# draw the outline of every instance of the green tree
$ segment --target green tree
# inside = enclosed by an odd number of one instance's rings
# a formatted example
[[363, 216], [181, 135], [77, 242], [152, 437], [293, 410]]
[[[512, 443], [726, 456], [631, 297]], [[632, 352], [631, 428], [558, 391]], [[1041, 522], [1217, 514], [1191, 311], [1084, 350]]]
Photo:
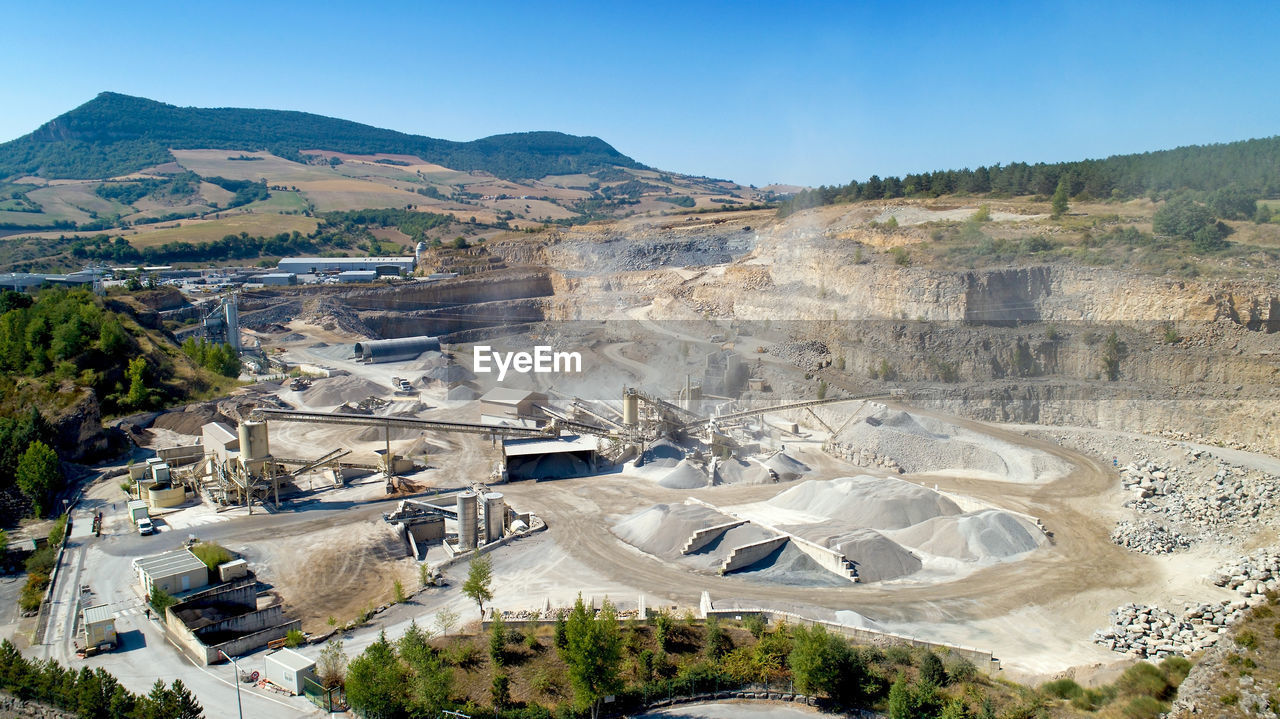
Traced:
[[705, 628], [705, 650], [708, 660], [717, 661], [731, 648], [731, 642], [728, 635], [721, 625], [718, 617], [712, 615], [707, 617]]
[[921, 661], [919, 678], [921, 682], [926, 682], [938, 687], [945, 686], [947, 679], [945, 668], [942, 661], [936, 654], [931, 651], [926, 650]]
[[125, 405], [136, 409], [145, 407], [148, 403], [150, 393], [145, 383], [146, 363], [143, 358], [138, 357], [129, 361], [127, 372], [129, 383], [128, 393], [125, 400]]
[[411, 674], [408, 686], [410, 716], [435, 717], [448, 706], [453, 677], [452, 670], [444, 661], [440, 653], [429, 644], [429, 634], [418, 626], [412, 621], [410, 627], [397, 643], [399, 656], [407, 664]]
[[1116, 381], [1119, 375], [1120, 353], [1120, 344], [1117, 333], [1114, 329], [1105, 341], [1101, 357], [1101, 361], [1103, 373], [1109, 381]]
[[177, 603], [177, 599], [171, 595], [165, 590], [158, 585], [153, 583], [150, 594], [150, 605], [162, 618], [165, 614], [167, 608]]
[[1051, 199], [1051, 218], [1056, 219], [1060, 218], [1069, 210], [1068, 195], [1068, 187], [1065, 179], [1059, 181]]
[[29, 445], [18, 461], [15, 474], [17, 486], [32, 503], [36, 516], [43, 516], [52, 508], [54, 497], [63, 487], [64, 480], [57, 454], [42, 441], [36, 440]]
[[487, 555], [474, 556], [469, 563], [468, 577], [462, 588], [463, 594], [477, 603], [482, 619], [484, 614], [484, 602], [492, 600], [492, 565], [491, 558]]
[[582, 708], [589, 708], [592, 719], [598, 719], [601, 699], [620, 690], [622, 685], [619, 669], [622, 656], [622, 638], [616, 612], [612, 604], [606, 600], [597, 618], [588, 611], [580, 594], [566, 622], [566, 646], [559, 654], [567, 666], [576, 702]]
[[342, 684], [345, 677], [348, 660], [343, 650], [343, 641], [336, 639], [331, 639], [322, 649], [317, 660], [317, 676], [323, 686], [329, 688]]
[[345, 682], [345, 692], [350, 707], [367, 719], [398, 719], [407, 715], [407, 672], [396, 656], [394, 649], [385, 637], [385, 633], [380, 633], [379, 638], [349, 664]]
[[9, 540], [7, 534], [4, 530], [0, 530], [0, 556], [4, 556], [7, 551]]
[[510, 685], [509, 677], [504, 673], [496, 673], [493, 677], [491, 687], [491, 699], [492, 705], [495, 710], [501, 710], [506, 708], [511, 704]]
[[491, 662], [496, 667], [501, 667], [505, 660], [506, 628], [499, 612], [493, 611], [494, 617], [491, 623], [488, 644], [488, 649]]

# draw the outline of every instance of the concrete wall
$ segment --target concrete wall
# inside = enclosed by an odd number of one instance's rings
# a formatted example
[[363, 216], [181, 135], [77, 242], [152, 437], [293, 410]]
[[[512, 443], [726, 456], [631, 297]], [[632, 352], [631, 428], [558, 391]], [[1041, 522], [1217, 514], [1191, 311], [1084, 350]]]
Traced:
[[203, 458], [204, 448], [201, 444], [190, 445], [158, 449], [156, 452], [158, 456], [171, 466], [178, 466], [198, 462]]
[[697, 551], [717, 538], [730, 529], [745, 524], [747, 520], [738, 520], [722, 524], [697, 530], [686, 542], [681, 551], [684, 556]]
[[186, 493], [184, 488], [180, 486], [171, 486], [163, 490], [152, 487], [146, 490], [146, 501], [151, 509], [175, 507], [180, 505], [186, 500]]
[[[259, 610], [255, 609], [257, 598], [256, 582], [250, 580], [197, 593], [186, 600], [167, 609], [164, 624], [165, 632], [177, 646], [195, 662], [206, 665], [220, 661], [218, 650], [237, 656], [264, 646], [270, 641], [285, 637], [289, 631], [300, 627], [300, 620], [286, 620], [283, 615], [283, 605], [278, 605]], [[249, 609], [246, 613], [209, 624], [193, 631], [181, 619], [179, 612], [212, 605], [234, 605]], [[217, 645], [207, 645], [201, 638], [217, 632], [246, 632], [246, 635]]]
[[1000, 662], [989, 651], [968, 647], [924, 640], [909, 636], [861, 628], [837, 623], [811, 619], [791, 613], [767, 609], [751, 608], [734, 608], [718, 609], [713, 608], [704, 610], [704, 615], [732, 619], [749, 615], [759, 615], [775, 622], [783, 619], [790, 624], [802, 624], [808, 626], [822, 626], [832, 632], [844, 636], [857, 644], [883, 647], [897, 645], [926, 647], [940, 654], [949, 654], [962, 657], [973, 663], [978, 670], [984, 673], [993, 674], [1001, 670]]
[[800, 538], [792, 536], [793, 545], [803, 552], [825, 569], [840, 576], [849, 578], [852, 583], [857, 581], [856, 572], [843, 554], [837, 551]]
[[790, 539], [787, 535], [783, 535], [751, 544], [738, 547], [733, 550], [725, 560], [721, 567], [721, 573], [726, 574], [750, 565], [759, 561], [778, 549]]

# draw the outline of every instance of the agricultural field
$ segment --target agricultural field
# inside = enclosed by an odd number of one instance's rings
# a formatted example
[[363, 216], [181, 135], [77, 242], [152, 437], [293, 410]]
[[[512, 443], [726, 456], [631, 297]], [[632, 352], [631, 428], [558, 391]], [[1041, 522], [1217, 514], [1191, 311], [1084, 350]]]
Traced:
[[290, 233], [296, 231], [306, 234], [313, 231], [319, 223], [316, 219], [302, 216], [265, 213], [246, 213], [227, 216], [214, 220], [185, 221], [178, 225], [151, 230], [146, 230], [127, 236], [131, 244], [140, 249], [176, 241], [199, 243], [217, 240], [229, 234], [247, 233], [252, 236], [271, 236], [284, 232]]

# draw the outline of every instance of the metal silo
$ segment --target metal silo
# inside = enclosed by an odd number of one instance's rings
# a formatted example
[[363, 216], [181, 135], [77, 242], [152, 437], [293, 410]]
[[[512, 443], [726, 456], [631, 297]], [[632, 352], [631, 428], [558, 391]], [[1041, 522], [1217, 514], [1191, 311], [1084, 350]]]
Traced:
[[460, 550], [471, 550], [476, 548], [478, 542], [477, 527], [478, 493], [468, 490], [457, 494], [458, 534], [458, 545]]
[[485, 543], [496, 541], [503, 536], [506, 508], [503, 494], [496, 492], [488, 492], [483, 495], [485, 514]]

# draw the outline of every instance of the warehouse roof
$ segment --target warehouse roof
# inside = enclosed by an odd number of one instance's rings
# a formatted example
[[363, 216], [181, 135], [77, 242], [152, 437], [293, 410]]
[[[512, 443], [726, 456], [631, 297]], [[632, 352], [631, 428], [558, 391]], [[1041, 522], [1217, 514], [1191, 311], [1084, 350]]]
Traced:
[[88, 607], [83, 610], [83, 621], [85, 625], [89, 625], [114, 619], [114, 614], [108, 604], [102, 604], [96, 606]]
[[591, 437], [572, 435], [567, 435], [559, 438], [537, 439], [512, 439], [503, 441], [503, 452], [507, 457], [546, 454], [554, 454], [598, 450], [598, 442]]
[[207, 566], [188, 549], [179, 549], [157, 555], [135, 559], [133, 563], [136, 568], [153, 578], [171, 576], [201, 569], [207, 570]]
[[498, 404], [510, 404], [514, 405], [527, 400], [541, 400], [546, 399], [546, 395], [529, 390], [501, 387], [495, 387], [487, 392], [480, 398], [482, 402], [486, 402]]
[[278, 651], [268, 655], [267, 658], [293, 671], [304, 671], [317, 665], [315, 661], [297, 652], [287, 648], [283, 648]]

